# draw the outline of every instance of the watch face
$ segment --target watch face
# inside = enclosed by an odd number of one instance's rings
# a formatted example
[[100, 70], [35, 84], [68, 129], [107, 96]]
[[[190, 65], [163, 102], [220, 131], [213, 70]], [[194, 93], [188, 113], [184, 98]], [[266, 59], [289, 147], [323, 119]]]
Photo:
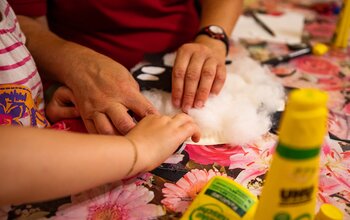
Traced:
[[209, 30], [212, 32], [216, 34], [223, 34], [224, 33], [222, 28], [221, 28], [218, 26], [211, 25], [213, 26], [209, 26]]

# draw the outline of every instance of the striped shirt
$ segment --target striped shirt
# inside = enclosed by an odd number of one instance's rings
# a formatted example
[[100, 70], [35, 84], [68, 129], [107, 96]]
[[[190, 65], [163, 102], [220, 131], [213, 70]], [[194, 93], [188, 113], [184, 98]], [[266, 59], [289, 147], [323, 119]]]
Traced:
[[43, 89], [40, 77], [33, 59], [29, 52], [25, 46], [25, 37], [21, 30], [17, 19], [12, 9], [6, 0], [0, 0], [0, 11], [1, 15], [0, 26], [0, 124], [8, 124], [25, 126], [44, 127], [48, 126], [48, 123], [44, 116], [44, 110]]

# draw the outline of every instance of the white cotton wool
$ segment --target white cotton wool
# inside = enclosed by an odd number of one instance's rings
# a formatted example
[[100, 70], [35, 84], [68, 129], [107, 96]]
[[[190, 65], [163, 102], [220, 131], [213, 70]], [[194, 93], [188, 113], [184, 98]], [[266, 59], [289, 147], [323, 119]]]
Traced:
[[[198, 144], [213, 144], [230, 143], [234, 145], [240, 145], [249, 143], [254, 141], [267, 132], [271, 126], [271, 122], [270, 115], [281, 108], [281, 103], [284, 104], [284, 92], [283, 87], [268, 70], [262, 67], [255, 61], [247, 57], [242, 57], [234, 60], [232, 64], [227, 67], [227, 78], [224, 87], [219, 95], [210, 95], [204, 107], [200, 109], [190, 109], [188, 113], [198, 124], [201, 130], [202, 135], [201, 140]], [[143, 91], [143, 93], [155, 106], [162, 114], [172, 115], [181, 111], [179, 109], [175, 109], [171, 103], [171, 94], [160, 90]]]
[[162, 114], [172, 116], [176, 114], [177, 113], [181, 112], [181, 110], [174, 107], [171, 102], [171, 94], [167, 92], [165, 92], [161, 90], [155, 89], [151, 89], [153, 90], [148, 90], [142, 91], [142, 92], [147, 99], [151, 101], [151, 102], [158, 111]]

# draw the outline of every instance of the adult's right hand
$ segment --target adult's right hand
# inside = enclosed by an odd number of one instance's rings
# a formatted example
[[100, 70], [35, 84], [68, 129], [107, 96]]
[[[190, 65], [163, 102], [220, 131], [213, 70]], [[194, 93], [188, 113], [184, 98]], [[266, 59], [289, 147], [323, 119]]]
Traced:
[[157, 110], [154, 107], [141, 93], [138, 85], [128, 70], [120, 64], [109, 58], [100, 54], [96, 53], [95, 56], [87, 56], [79, 61], [79, 65], [75, 68], [70, 78], [66, 80], [68, 86], [73, 91], [79, 111], [89, 133], [114, 134], [125, 134], [136, 125], [133, 119], [128, 112], [130, 110], [141, 119], [150, 114], [157, 114]]

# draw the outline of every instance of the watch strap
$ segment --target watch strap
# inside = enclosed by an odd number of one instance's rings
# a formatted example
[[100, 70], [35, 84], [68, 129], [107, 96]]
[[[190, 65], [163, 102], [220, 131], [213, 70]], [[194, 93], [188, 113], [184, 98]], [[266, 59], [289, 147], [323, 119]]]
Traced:
[[[197, 32], [196, 37], [200, 35], [206, 35], [210, 37], [211, 38], [216, 39], [221, 41], [225, 44], [226, 50], [226, 55], [228, 54], [229, 48], [229, 40], [223, 28], [220, 27], [215, 25], [210, 25], [205, 27], [204, 27], [200, 29], [198, 33]], [[210, 30], [210, 26], [211, 28], [213, 26], [215, 26], [215, 28], [220, 28], [222, 33], [216, 33]]]

